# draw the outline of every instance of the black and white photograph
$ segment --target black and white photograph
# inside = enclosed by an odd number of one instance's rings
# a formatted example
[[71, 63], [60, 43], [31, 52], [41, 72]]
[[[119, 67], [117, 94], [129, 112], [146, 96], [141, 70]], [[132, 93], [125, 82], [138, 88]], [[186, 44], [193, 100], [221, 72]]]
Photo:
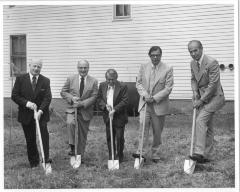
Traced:
[[92, 189], [111, 190], [196, 191], [239, 191], [239, 101], [238, 30], [239, 2], [234, 0], [224, 1], [141, 1], [53, 1], [33, 1], [5, 1], [1, 2], [2, 32], [1, 40], [2, 48], [2, 127], [2, 185], [2, 189]]

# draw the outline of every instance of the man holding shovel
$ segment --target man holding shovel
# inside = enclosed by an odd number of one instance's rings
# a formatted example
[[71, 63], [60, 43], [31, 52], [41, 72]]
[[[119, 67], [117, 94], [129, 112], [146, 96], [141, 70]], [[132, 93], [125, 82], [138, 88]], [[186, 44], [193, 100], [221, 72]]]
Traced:
[[[97, 103], [100, 110], [103, 111], [103, 118], [106, 125], [106, 134], [109, 153], [109, 164], [108, 162], [109, 169], [115, 169], [114, 166], [119, 167], [118, 162], [114, 163], [113, 158], [121, 163], [123, 161], [124, 137], [124, 133], [125, 125], [128, 121], [127, 110], [128, 101], [127, 86], [117, 80], [118, 76], [116, 70], [112, 69], [108, 69], [105, 74], [106, 81], [101, 83], [99, 87]], [[116, 140], [116, 145], [114, 144]], [[110, 163], [113, 162], [114, 164]], [[112, 144], [111, 142], [112, 139]]]
[[[164, 125], [165, 119], [165, 115], [169, 114], [169, 94], [171, 93], [173, 86], [173, 68], [169, 66], [161, 61], [162, 53], [162, 49], [158, 46], [154, 46], [150, 48], [148, 55], [152, 61], [142, 65], [141, 64], [140, 70], [137, 77], [136, 87], [140, 97], [139, 103], [140, 117], [139, 141], [138, 151], [133, 156], [136, 162], [137, 158], [141, 159], [140, 155], [141, 151], [145, 158], [148, 151], [148, 135], [151, 122], [153, 134], [153, 140], [151, 149], [152, 155], [152, 160], [155, 164], [160, 160], [160, 156], [161, 150], [160, 151], [161, 139], [161, 135]], [[145, 137], [142, 137], [144, 129]], [[134, 168], [140, 168], [137, 164]]]
[[214, 113], [218, 110], [224, 105], [225, 101], [223, 90], [220, 81], [220, 77], [219, 66], [218, 61], [211, 57], [203, 53], [203, 47], [200, 41], [196, 40], [193, 40], [188, 43], [188, 49], [190, 54], [193, 59], [190, 64], [191, 70], [191, 85], [193, 93], [193, 107], [198, 110], [198, 114], [196, 118], [196, 131], [194, 141], [193, 154], [190, 158], [198, 163], [205, 163], [211, 160], [210, 159], [211, 153], [213, 149], [213, 142], [214, 138], [213, 131], [213, 117]]
[[43, 165], [45, 170], [46, 174], [52, 173], [51, 163], [51, 159], [49, 159], [49, 135], [47, 127], [47, 123], [49, 120], [49, 106], [52, 98], [50, 86], [50, 80], [46, 77], [40, 74], [42, 67], [42, 60], [38, 59], [31, 59], [29, 66], [30, 70], [29, 73], [17, 77], [13, 88], [11, 97], [14, 102], [19, 106], [18, 116], [18, 120], [21, 124], [23, 129], [26, 140], [27, 146], [27, 150], [28, 158], [31, 168], [36, 168], [39, 164], [39, 155], [36, 142], [36, 124], [35, 119], [40, 122], [38, 128], [40, 128], [41, 138], [42, 142], [41, 149], [43, 146], [44, 155], [45, 159], [42, 159], [45, 165]]
[[63, 99], [67, 100], [68, 106], [66, 111], [67, 115], [67, 126], [69, 138], [69, 144], [71, 149], [69, 153], [70, 157], [70, 163], [74, 169], [78, 168], [81, 164], [81, 160], [84, 154], [87, 140], [87, 136], [89, 128], [90, 121], [93, 116], [94, 105], [97, 97], [98, 89], [98, 83], [96, 79], [88, 75], [89, 68], [89, 64], [87, 60], [79, 60], [77, 66], [78, 74], [68, 77], [60, 93]]

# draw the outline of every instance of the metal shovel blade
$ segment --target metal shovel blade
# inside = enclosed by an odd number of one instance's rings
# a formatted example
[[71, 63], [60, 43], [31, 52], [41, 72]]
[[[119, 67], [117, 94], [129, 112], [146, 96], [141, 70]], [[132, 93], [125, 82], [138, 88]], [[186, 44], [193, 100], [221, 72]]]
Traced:
[[144, 158], [135, 158], [134, 167], [135, 169], [139, 169], [143, 164]]
[[75, 163], [75, 159], [76, 160], [75, 156], [71, 156], [70, 159], [70, 164], [72, 167]]
[[184, 172], [188, 174], [193, 174], [195, 168], [196, 162], [196, 161], [191, 160], [193, 159], [186, 159], [184, 163]]
[[108, 169], [111, 170], [119, 169], [119, 160], [108, 160]]

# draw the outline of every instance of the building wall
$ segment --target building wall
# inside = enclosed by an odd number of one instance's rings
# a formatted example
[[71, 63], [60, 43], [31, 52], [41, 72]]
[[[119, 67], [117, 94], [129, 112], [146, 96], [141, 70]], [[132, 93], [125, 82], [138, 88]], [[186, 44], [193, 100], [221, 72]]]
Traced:
[[[4, 34], [4, 97], [9, 97], [11, 94], [11, 82], [9, 62], [10, 62], [10, 39], [9, 35], [20, 34], [27, 34], [27, 61], [32, 57], [39, 57], [43, 59], [44, 65], [41, 73], [50, 78], [52, 91], [54, 98], [59, 98], [61, 88], [68, 76], [76, 72], [76, 66], [77, 62], [80, 58], [87, 59], [90, 63], [90, 69], [89, 74], [97, 78], [99, 82], [104, 81], [104, 73], [109, 68], [114, 68], [119, 72], [119, 81], [135, 82], [138, 71], [141, 64], [150, 61], [147, 54], [150, 46], [155, 45], [159, 45], [163, 50], [163, 54], [162, 61], [172, 65], [174, 69], [174, 77], [175, 83], [173, 91], [171, 95], [171, 99], [191, 99], [190, 74], [190, 67], [189, 63], [191, 59], [187, 49], [187, 44], [189, 40], [196, 39], [201, 40], [203, 44], [205, 52], [213, 57], [217, 58], [220, 64], [234, 64], [234, 5], [211, 4], [191, 5], [172, 5], [168, 4], [150, 5], [144, 4], [132, 5], [132, 19], [124, 21], [112, 21], [113, 6], [109, 4], [107, 5], [47, 6], [31, 6], [27, 5], [23, 6], [19, 5], [12, 7], [4, 6], [4, 21], [3, 26]], [[224, 91], [227, 99], [234, 100], [234, 71], [227, 70], [221, 72], [221, 78]]]

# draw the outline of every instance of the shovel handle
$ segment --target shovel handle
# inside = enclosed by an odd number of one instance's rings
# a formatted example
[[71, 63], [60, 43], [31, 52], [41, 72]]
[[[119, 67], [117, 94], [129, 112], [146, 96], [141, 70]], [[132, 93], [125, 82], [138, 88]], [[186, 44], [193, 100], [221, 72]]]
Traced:
[[144, 115], [143, 120], [143, 126], [141, 138], [140, 151], [140, 161], [142, 157], [143, 148], [143, 144], [144, 136], [146, 121], [146, 117], [147, 103], [145, 103], [144, 113], [143, 117]]
[[112, 123], [112, 119], [113, 118], [109, 117], [110, 123], [110, 129], [111, 143], [111, 150], [113, 165], [114, 163], [114, 154], [113, 141], [113, 132]]
[[78, 139], [78, 127], [77, 112], [77, 108], [75, 108], [75, 157], [77, 155], [77, 151]]
[[37, 112], [38, 111], [34, 110], [34, 115], [36, 126], [36, 128], [38, 133], [40, 148], [42, 157], [42, 161], [45, 166], [45, 158], [43, 146], [41, 134], [39, 123], [39, 120], [37, 118]]
[[196, 120], [196, 108], [194, 108], [193, 112], [193, 116], [192, 129], [191, 144], [190, 152], [190, 156], [194, 155], [193, 154], [193, 150], [194, 138], [195, 134]]

